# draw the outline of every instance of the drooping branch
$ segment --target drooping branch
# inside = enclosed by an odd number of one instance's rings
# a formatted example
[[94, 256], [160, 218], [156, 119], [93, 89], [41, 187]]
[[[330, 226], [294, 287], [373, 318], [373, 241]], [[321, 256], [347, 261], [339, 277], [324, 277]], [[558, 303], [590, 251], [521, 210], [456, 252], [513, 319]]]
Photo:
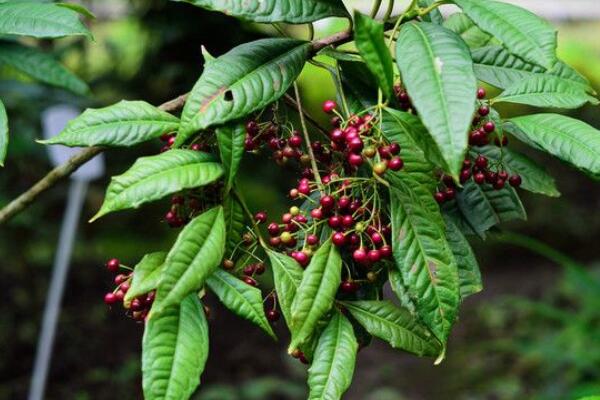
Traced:
[[[105, 150], [105, 148], [96, 146], [87, 148], [76, 154], [63, 164], [55, 168], [25, 192], [1, 209], [0, 210], [0, 225], [4, 224], [31, 204], [42, 194], [62, 180], [72, 174], [81, 166]], [[159, 106], [161, 110], [170, 112], [175, 111], [181, 108], [185, 102], [187, 95], [182, 95]]]
[[[83, 150], [74, 156], [65, 163], [55, 168], [29, 189], [0, 210], [0, 225], [3, 225], [34, 202], [40, 195], [58, 183], [58, 182], [74, 173], [79, 167], [87, 162], [105, 150], [101, 147], [91, 147]], [[349, 30], [320, 39], [312, 41], [312, 49], [315, 53], [324, 48], [331, 45], [340, 45], [353, 39], [353, 32]], [[165, 111], [174, 111], [182, 107], [185, 102], [187, 95], [182, 95], [161, 105], [159, 108]]]

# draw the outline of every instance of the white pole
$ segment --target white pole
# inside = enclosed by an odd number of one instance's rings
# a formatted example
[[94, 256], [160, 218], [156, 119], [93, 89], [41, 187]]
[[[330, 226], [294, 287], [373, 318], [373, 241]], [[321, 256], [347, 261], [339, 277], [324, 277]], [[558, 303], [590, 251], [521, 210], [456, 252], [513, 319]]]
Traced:
[[74, 241], [88, 183], [83, 180], [72, 180], [70, 186], [68, 200], [63, 223], [60, 234], [53, 273], [48, 292], [48, 298], [46, 303], [33, 373], [28, 400], [43, 400], [45, 387], [51, 360], [52, 351], [61, 303], [65, 284], [68, 272]]

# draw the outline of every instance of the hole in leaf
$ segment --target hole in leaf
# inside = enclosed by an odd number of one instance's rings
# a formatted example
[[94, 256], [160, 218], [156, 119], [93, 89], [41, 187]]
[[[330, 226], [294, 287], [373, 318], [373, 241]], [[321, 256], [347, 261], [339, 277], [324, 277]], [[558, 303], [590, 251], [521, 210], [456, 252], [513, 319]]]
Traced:
[[224, 94], [224, 100], [229, 102], [232, 101], [233, 101], [233, 94], [231, 90], [227, 90]]

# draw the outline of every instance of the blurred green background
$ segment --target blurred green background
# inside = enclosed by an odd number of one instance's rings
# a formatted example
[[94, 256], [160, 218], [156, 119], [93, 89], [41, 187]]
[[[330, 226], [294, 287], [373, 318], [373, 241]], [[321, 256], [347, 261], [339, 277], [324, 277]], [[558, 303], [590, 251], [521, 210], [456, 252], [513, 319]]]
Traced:
[[[347, 400], [435, 400], [574, 399], [600, 391], [600, 184], [545, 156], [528, 150], [528, 154], [545, 164], [556, 178], [563, 197], [553, 199], [522, 193], [530, 221], [504, 227], [513, 234], [473, 243], [481, 262], [485, 291], [468, 299], [451, 340], [447, 359], [441, 366], [392, 350], [380, 342], [362, 351]], [[85, 1], [99, 16], [90, 23], [97, 42], [67, 39], [41, 44], [92, 85], [93, 98], [83, 99], [24, 80], [5, 66], [0, 66], [0, 94], [10, 114], [11, 142], [6, 167], [0, 171], [0, 206], [26, 189], [51, 168], [44, 147], [33, 142], [41, 136], [40, 113], [48, 106], [64, 101], [82, 107], [107, 105], [122, 99], [144, 99], [157, 105], [189, 90], [202, 71], [201, 44], [216, 56], [238, 44], [272, 33], [272, 29], [244, 24], [223, 15], [164, 0], [156, 1]], [[131, 212], [118, 213], [93, 224], [81, 223], [64, 300], [46, 399], [140, 399], [140, 344], [143, 327], [126, 318], [118, 308], [109, 312], [102, 302], [103, 293], [111, 288], [111, 279], [102, 266], [107, 257], [116, 257], [132, 265], [147, 252], [168, 249], [176, 234], [160, 221], [168, 203], [162, 202]], [[21, 399], [26, 397], [44, 303], [68, 185], [64, 181], [7, 226], [0, 227], [0, 399]], [[251, 325], [230, 315], [211, 298], [211, 353], [198, 400], [305, 399], [305, 367], [285, 355], [286, 336], [276, 344]], [[243, 170], [243, 189], [252, 207], [280, 213], [286, 206], [287, 175], [264, 156], [247, 156]], [[600, 22], [558, 22], [561, 57], [600, 86]], [[109, 176], [123, 172], [135, 157], [157, 152], [160, 142], [134, 149], [106, 153], [108, 176], [92, 184], [85, 203], [84, 220], [100, 206]], [[309, 109], [316, 110], [321, 102], [334, 94], [328, 74], [309, 66], [302, 76], [302, 89]], [[598, 108], [588, 107], [576, 112], [576, 116], [600, 128]], [[331, 21], [317, 25], [320, 35], [343, 27], [343, 21]], [[504, 109], [506, 115], [528, 112], [523, 108]], [[292, 30], [300, 36], [305, 32], [301, 26]]]

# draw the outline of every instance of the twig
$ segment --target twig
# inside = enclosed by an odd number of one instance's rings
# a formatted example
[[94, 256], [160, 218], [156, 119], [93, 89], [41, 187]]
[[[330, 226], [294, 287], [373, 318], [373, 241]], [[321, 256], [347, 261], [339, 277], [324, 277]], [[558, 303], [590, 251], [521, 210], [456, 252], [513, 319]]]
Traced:
[[[36, 200], [38, 196], [45, 192], [63, 179], [69, 176], [73, 173], [81, 166], [105, 150], [105, 148], [96, 146], [87, 148], [76, 154], [63, 164], [55, 168], [29, 189], [0, 210], [0, 225], [4, 224], [26, 208]], [[161, 110], [170, 112], [175, 111], [181, 108], [185, 102], [187, 95], [182, 95], [159, 106]]]
[[[322, 128], [312, 115], [309, 114], [306, 110], [302, 109], [302, 113], [304, 114], [305, 119], [313, 125], [317, 129], [327, 138], [330, 138], [326, 130]], [[295, 109], [296, 111], [300, 112], [300, 108], [293, 97], [286, 93], [284, 96], [284, 101], [289, 105]]]
[[297, 83], [295, 81], [293, 85], [298, 109], [304, 138], [308, 152], [310, 157], [312, 170], [315, 180], [321, 189], [322, 183], [321, 178], [318, 169], [314, 153], [312, 149], [311, 143], [303, 113], [302, 108], [301, 100]]
[[[104, 150], [104, 148], [98, 147], [89, 147], [74, 156], [65, 163], [55, 168], [33, 186], [24, 193], [12, 201], [0, 210], [0, 225], [4, 224], [26, 208], [43, 193], [55, 185], [60, 181], [73, 173], [82, 165]], [[320, 50], [328, 46], [342, 44], [352, 40], [353, 35], [351, 30], [347, 30], [319, 40], [312, 41], [312, 51], [316, 53]], [[159, 108], [165, 111], [174, 111], [182, 107], [185, 102], [187, 95], [183, 95], [161, 105]]]

